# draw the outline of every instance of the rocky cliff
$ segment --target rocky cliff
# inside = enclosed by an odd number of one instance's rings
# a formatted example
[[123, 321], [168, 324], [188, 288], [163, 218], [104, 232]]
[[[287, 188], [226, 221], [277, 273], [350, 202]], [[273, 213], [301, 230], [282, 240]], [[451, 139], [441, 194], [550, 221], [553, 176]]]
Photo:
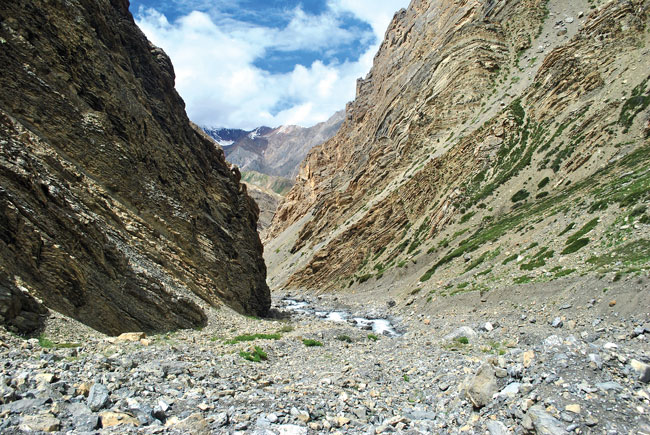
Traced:
[[286, 286], [311, 289], [384, 288], [387, 293], [431, 298], [454, 293], [558, 279], [576, 273], [630, 275], [647, 272], [650, 256], [648, 234], [649, 141], [650, 68], [649, 1], [569, 2], [535, 0], [454, 2], [443, 0], [416, 0], [394, 17], [368, 76], [358, 81], [356, 100], [348, 106], [346, 120], [335, 138], [312, 150], [301, 166], [297, 182], [275, 215], [267, 246], [267, 260], [274, 287]]
[[[259, 210], [225, 160], [223, 154], [191, 128], [181, 99], [174, 89], [174, 70], [164, 51], [150, 44], [134, 23], [126, 0], [80, 0], [71, 2], [38, 0], [27, 2], [7, 2], [0, 10], [0, 173], [0, 257], [5, 293], [31, 295], [48, 307], [79, 320], [103, 332], [114, 333], [131, 330], [162, 330], [203, 325], [206, 317], [201, 306], [226, 304], [244, 313], [264, 315], [270, 303], [261, 243], [255, 229]], [[35, 307], [27, 317], [40, 314]]]

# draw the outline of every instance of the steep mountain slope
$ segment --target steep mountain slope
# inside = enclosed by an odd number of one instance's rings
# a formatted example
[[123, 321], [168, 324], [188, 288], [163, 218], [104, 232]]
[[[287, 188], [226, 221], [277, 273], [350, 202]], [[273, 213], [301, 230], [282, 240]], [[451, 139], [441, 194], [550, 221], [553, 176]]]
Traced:
[[322, 143], [334, 136], [340, 127], [345, 117], [344, 110], [336, 113], [328, 120], [309, 128], [305, 128], [297, 126], [283, 126], [273, 129], [266, 127], [260, 127], [237, 140], [231, 145], [224, 148], [228, 161], [239, 166], [242, 171], [253, 171], [265, 174], [292, 179], [297, 175], [299, 166], [307, 154], [313, 147]]
[[256, 232], [258, 209], [227, 164], [222, 153], [193, 130], [184, 111], [184, 103], [174, 89], [174, 72], [170, 61], [163, 51], [151, 45], [134, 23], [126, 0], [83, 0], [67, 3], [39, 1], [5, 3], [0, 11], [0, 142], [0, 253], [3, 293], [27, 292], [52, 308], [106, 333], [134, 330], [162, 330], [203, 325], [206, 319], [202, 306], [225, 303], [242, 312], [265, 315], [270, 305], [262, 247]]
[[311, 289], [384, 288], [387, 293], [426, 297], [557, 279], [576, 273], [615, 273], [617, 277], [649, 270], [650, 244], [648, 238], [649, 146], [650, 62], [649, 1], [569, 2], [532, 0], [463, 2], [414, 0], [408, 8], [396, 14], [368, 76], [358, 82], [357, 99], [347, 107], [347, 118], [336, 137], [311, 151], [302, 166], [295, 186], [276, 213], [265, 249], [272, 287], [284, 286]]

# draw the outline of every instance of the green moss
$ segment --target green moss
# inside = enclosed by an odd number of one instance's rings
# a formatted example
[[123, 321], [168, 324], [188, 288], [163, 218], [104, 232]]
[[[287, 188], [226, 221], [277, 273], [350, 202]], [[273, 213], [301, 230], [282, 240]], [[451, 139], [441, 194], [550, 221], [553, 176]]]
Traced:
[[650, 263], [650, 240], [646, 239], [640, 239], [615, 248], [610, 253], [599, 256], [594, 256], [588, 259], [587, 262], [599, 267], [615, 265], [617, 263], [621, 262], [625, 265], [645, 264]]
[[559, 278], [570, 275], [576, 271], [576, 269], [564, 269], [566, 270], [561, 270], [555, 273], [554, 278]]
[[373, 275], [371, 274], [365, 274], [357, 277], [357, 282], [359, 283], [363, 283], [369, 280]]
[[546, 259], [552, 258], [554, 255], [554, 251], [550, 250], [546, 247], [540, 249], [540, 251], [532, 258], [530, 262], [522, 264], [520, 267], [521, 270], [530, 271], [536, 268], [538, 268], [546, 265]]
[[565, 235], [567, 233], [572, 230], [575, 226], [575, 222], [573, 222], [569, 224], [562, 232], [558, 234], [558, 237]]
[[519, 254], [515, 253], [503, 260], [502, 264], [505, 265], [506, 265], [511, 262], [517, 259]]
[[622, 107], [619, 117], [618, 123], [624, 127], [624, 132], [628, 132], [636, 116], [647, 108], [650, 104], [650, 94], [645, 94], [645, 88], [650, 78], [650, 76], [633, 89], [631, 96], [625, 102]]
[[542, 189], [543, 188], [550, 182], [550, 178], [549, 177], [545, 177], [545, 178], [541, 180], [538, 184], [538, 189]]
[[589, 243], [589, 239], [587, 238], [582, 238], [574, 241], [570, 244], [561, 252], [562, 255], [566, 255], [574, 253], [579, 250], [585, 246]]
[[457, 343], [460, 344], [465, 345], [469, 344], [469, 340], [467, 337], [463, 336], [459, 337], [457, 337], [453, 340]]
[[380, 338], [375, 334], [369, 334], [368, 333], [367, 338], [372, 341], [376, 341]]
[[463, 215], [460, 220], [459, 223], [459, 224], [463, 224], [470, 220], [476, 213], [476, 211], [472, 212], [469, 212]]
[[517, 284], [522, 284], [531, 282], [533, 279], [534, 278], [526, 275], [514, 279], [514, 283]]
[[305, 346], [310, 347], [322, 347], [323, 345], [323, 343], [319, 341], [312, 339], [303, 339], [302, 341]]
[[248, 334], [240, 335], [232, 339], [225, 342], [227, 344], [234, 344], [242, 342], [247, 342], [254, 341], [259, 339], [270, 340], [277, 340], [281, 338], [281, 334], [277, 333], [275, 334]]
[[516, 123], [520, 126], [524, 125], [525, 112], [521, 104], [521, 100], [522, 99], [518, 98], [512, 102], [510, 106], [510, 110], [511, 112], [514, 117]]
[[524, 189], [521, 189], [512, 196], [511, 201], [514, 203], [524, 200], [529, 197], [530, 193]]
[[267, 355], [259, 346], [255, 346], [252, 352], [240, 351], [239, 355], [243, 358], [249, 361], [254, 362], [260, 362], [269, 359]]
[[568, 238], [565, 245], [570, 245], [574, 243], [588, 233], [594, 229], [597, 225], [599, 221], [599, 218], [594, 218], [583, 226], [582, 228]]

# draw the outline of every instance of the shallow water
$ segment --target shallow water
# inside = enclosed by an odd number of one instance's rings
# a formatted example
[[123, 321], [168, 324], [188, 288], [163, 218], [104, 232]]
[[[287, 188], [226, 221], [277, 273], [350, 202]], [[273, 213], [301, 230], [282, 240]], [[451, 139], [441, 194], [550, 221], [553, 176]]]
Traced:
[[354, 317], [348, 311], [335, 310], [329, 311], [310, 307], [309, 303], [304, 301], [299, 301], [291, 299], [283, 299], [284, 308], [288, 310], [303, 314], [312, 315], [327, 321], [342, 323], [348, 323], [360, 329], [367, 330], [379, 335], [394, 336], [400, 335], [390, 320], [385, 318], [376, 318]]

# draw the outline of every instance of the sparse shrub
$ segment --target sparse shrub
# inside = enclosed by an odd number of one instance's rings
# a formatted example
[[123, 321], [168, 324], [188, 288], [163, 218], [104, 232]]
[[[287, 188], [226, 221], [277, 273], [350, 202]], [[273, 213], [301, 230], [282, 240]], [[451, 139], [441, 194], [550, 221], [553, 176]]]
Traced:
[[369, 280], [372, 276], [372, 274], [365, 274], [357, 277], [357, 280], [359, 283], [363, 283]]
[[278, 330], [279, 333], [288, 333], [294, 331], [294, 329], [295, 329], [293, 325], [285, 325]]
[[456, 337], [454, 340], [456, 343], [465, 345], [469, 344], [469, 340], [468, 338], [464, 336], [459, 336], [461, 337]]
[[512, 196], [511, 201], [514, 203], [524, 200], [529, 197], [530, 193], [524, 189], [521, 189]]
[[39, 334], [38, 341], [39, 345], [44, 348], [52, 348], [54, 347], [54, 343], [43, 334], [41, 334], [40, 336]]
[[225, 342], [227, 344], [234, 344], [242, 342], [247, 342], [254, 341], [259, 339], [272, 340], [277, 340], [281, 338], [281, 334], [277, 333], [275, 334], [248, 334], [240, 335], [232, 339]]
[[312, 339], [303, 339], [302, 341], [305, 346], [310, 347], [319, 347], [323, 346], [323, 343], [319, 341]]
[[540, 181], [538, 185], [538, 189], [541, 189], [545, 187], [550, 182], [550, 178], [548, 177], [546, 177]]
[[254, 362], [260, 362], [269, 359], [267, 355], [259, 346], [255, 346], [251, 352], [244, 351], [240, 351], [239, 355], [243, 358], [249, 361]]
[[368, 339], [374, 341], [376, 341], [380, 338], [377, 335], [373, 334], [368, 334], [367, 337]]
[[348, 343], [352, 343], [352, 339], [347, 335], [339, 335], [335, 337], [337, 340]]
[[573, 253], [577, 251], [588, 244], [590, 239], [586, 238], [582, 238], [574, 241], [565, 248], [561, 253], [563, 255], [567, 255]]

